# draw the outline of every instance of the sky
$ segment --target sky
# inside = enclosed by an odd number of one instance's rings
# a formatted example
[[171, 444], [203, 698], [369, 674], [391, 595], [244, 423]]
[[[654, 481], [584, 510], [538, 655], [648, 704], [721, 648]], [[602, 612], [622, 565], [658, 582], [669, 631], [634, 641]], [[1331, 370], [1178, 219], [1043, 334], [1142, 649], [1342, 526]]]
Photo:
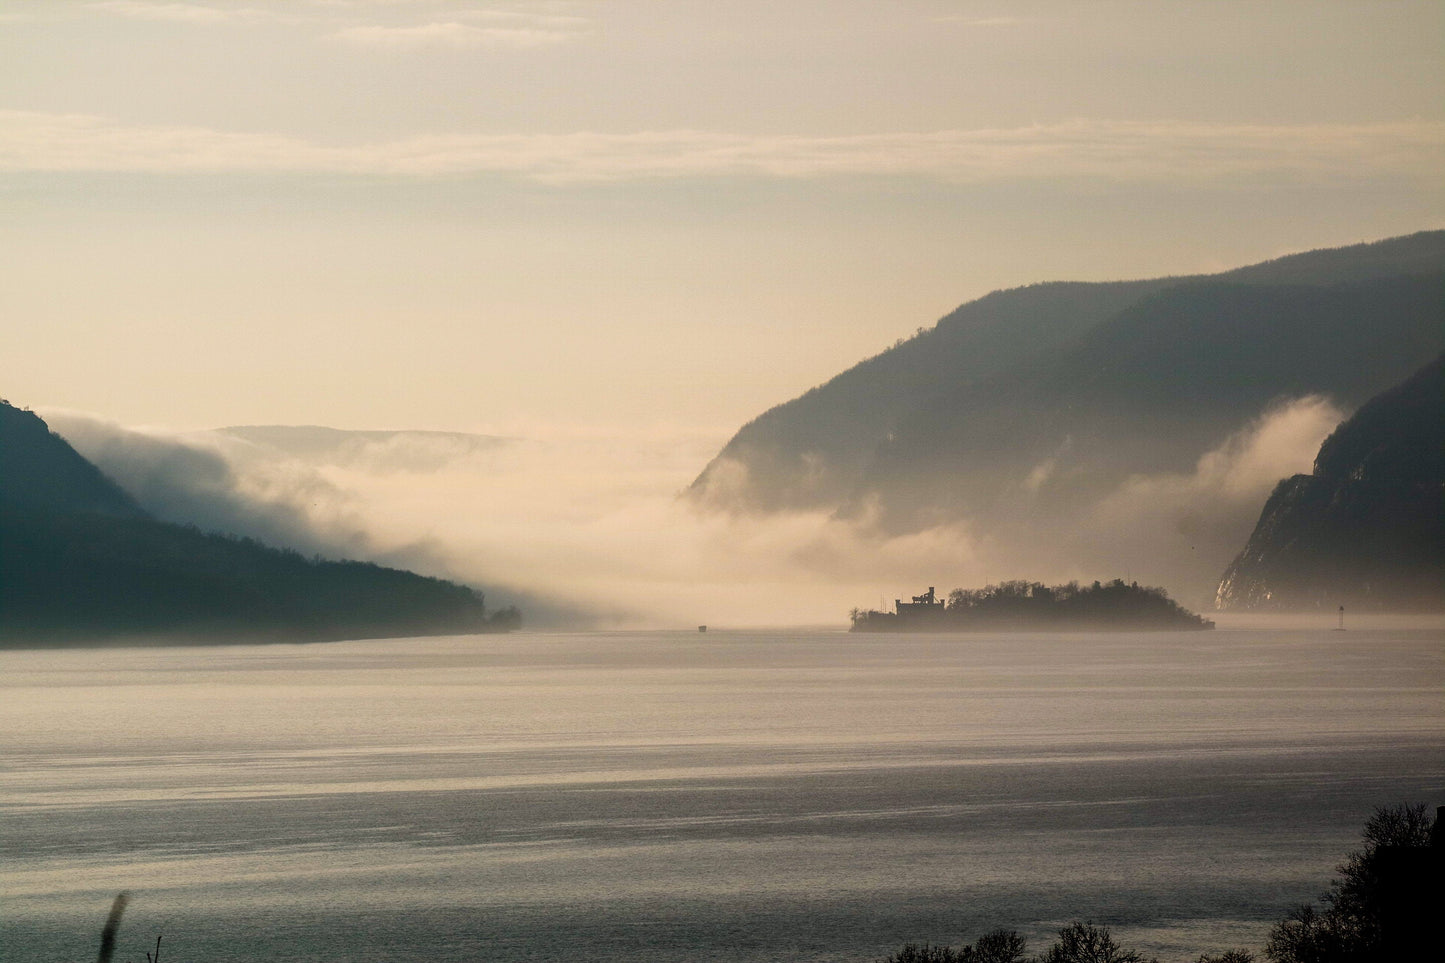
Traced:
[[[991, 290], [1045, 280], [1099, 280], [1221, 270], [1286, 253], [1445, 227], [1445, 6], [1435, 1], [1079, 2], [522, 0], [506, 3], [429, 0], [50, 0], [0, 3], [0, 394], [22, 405], [173, 435], [244, 423], [486, 432], [546, 447], [533, 472], [466, 506], [507, 525], [467, 543], [482, 558], [545, 514], [558, 552], [579, 555], [568, 522], [666, 529], [656, 514], [740, 425]], [[735, 532], [692, 533], [686, 548], [648, 549], [654, 560], [748, 540]], [[503, 562], [457, 564], [494, 580]], [[776, 549], [771, 530], [740, 570]], [[411, 534], [431, 538], [449, 526], [437, 518]], [[593, 570], [621, 557], [599, 546]]]
[[0, 373], [7, 395], [23, 403], [86, 409], [126, 422], [197, 428], [240, 423], [318, 423], [341, 427], [493, 430], [534, 422], [708, 425], [723, 433], [990, 290], [1041, 280], [1137, 277], [1225, 268], [1292, 251], [1406, 233], [1445, 224], [1445, 9], [1435, 2], [791, 2], [570, 2], [50, 0], [0, 3], [0, 294], [7, 346]]

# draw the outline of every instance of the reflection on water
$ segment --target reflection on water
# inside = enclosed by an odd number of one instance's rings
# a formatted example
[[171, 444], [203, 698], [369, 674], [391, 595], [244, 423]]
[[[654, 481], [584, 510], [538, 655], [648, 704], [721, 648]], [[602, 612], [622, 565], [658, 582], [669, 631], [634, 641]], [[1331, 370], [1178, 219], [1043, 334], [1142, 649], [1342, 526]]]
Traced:
[[814, 633], [520, 635], [296, 646], [0, 653], [1, 960], [85, 958], [116, 890], [134, 891], [118, 959], [161, 931], [179, 960], [873, 960], [907, 939], [960, 943], [995, 925], [1015, 926], [1040, 942], [1063, 921], [1090, 917], [1167, 961], [1252, 943], [1290, 906], [1317, 896], [1373, 806], [1411, 799], [1445, 802], [1445, 641], [1440, 631], [1236, 631], [1186, 634], [899, 637]]

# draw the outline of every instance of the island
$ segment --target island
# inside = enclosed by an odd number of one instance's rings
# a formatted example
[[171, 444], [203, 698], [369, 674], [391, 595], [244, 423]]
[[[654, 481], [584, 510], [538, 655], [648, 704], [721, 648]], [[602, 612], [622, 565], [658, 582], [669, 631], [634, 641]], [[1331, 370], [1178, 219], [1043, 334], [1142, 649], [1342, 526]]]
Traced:
[[1163, 589], [1115, 579], [1107, 583], [1096, 581], [1085, 587], [1076, 582], [1051, 586], [1023, 580], [1007, 581], [976, 590], [954, 589], [945, 601], [936, 595], [934, 587], [908, 601], [896, 600], [894, 612], [854, 609], [850, 614], [853, 632], [925, 632], [1095, 630], [1213, 630], [1214, 622], [1190, 612], [1173, 601]]

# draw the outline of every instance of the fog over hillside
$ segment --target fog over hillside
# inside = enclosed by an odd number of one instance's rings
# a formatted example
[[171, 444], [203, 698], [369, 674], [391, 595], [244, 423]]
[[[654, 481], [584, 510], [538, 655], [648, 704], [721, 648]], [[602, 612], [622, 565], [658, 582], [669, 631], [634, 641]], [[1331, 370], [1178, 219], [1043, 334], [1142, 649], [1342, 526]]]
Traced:
[[346, 467], [256, 451], [221, 431], [178, 434], [133, 430], [73, 415], [46, 418], [87, 457], [92, 458], [157, 517], [255, 537], [310, 554], [363, 558], [478, 585], [496, 606], [517, 602], [534, 625], [843, 624], [849, 609], [915, 593], [930, 584], [951, 588], [1036, 572], [1054, 581], [1122, 576], [1165, 585], [1182, 601], [1201, 606], [1158, 570], [1068, 557], [1078, 546], [1098, 553], [1101, 544], [1121, 558], [1167, 557], [1188, 539], [1195, 568], [1180, 571], [1210, 587], [1243, 543], [1268, 493], [1281, 477], [1307, 470], [1320, 443], [1343, 413], [1319, 398], [1280, 407], [1249, 425], [1186, 471], [1131, 477], [1071, 534], [1042, 533], [1037, 544], [994, 542], [955, 522], [893, 536], [868, 517], [847, 518], [820, 510], [733, 514], [702, 512], [680, 495], [692, 470], [720, 443], [720, 433], [597, 434], [560, 429], [409, 472], [397, 471], [392, 459], [360, 460]]
[[0, 403], [0, 647], [43, 648], [67, 645], [308, 641], [507, 631], [518, 623], [515, 610], [489, 613], [483, 598], [470, 588], [394, 568], [348, 560], [312, 558], [247, 539], [202, 531], [156, 518], [56, 434], [34, 411]]
[[1445, 358], [1444, 354], [1402, 383], [1370, 400], [1328, 438], [1314, 461], [1313, 472], [1283, 479], [1273, 491], [1250, 538], [1221, 580], [1217, 601], [1224, 608], [1270, 611], [1347, 607], [1352, 611], [1445, 611]]
[[[668, 605], [674, 573], [694, 571], [675, 557], [680, 549], [659, 547], [659, 532], [678, 530], [676, 491], [718, 437], [647, 433], [622, 437], [563, 429], [535, 438], [428, 431], [348, 431], [315, 426], [243, 426], [191, 432], [126, 427], [76, 412], [46, 411], [49, 424], [157, 518], [254, 538], [309, 554], [367, 559], [476, 585], [495, 606], [518, 605], [533, 628], [693, 619], [692, 601]], [[815, 610], [838, 618], [836, 604]]]
[[87, 416], [47, 411], [51, 424], [157, 517], [247, 535], [312, 553], [372, 559], [480, 586], [498, 605], [516, 602], [534, 625], [844, 624], [847, 610], [921, 592], [1020, 577], [1047, 582], [1119, 577], [1164, 587], [1189, 608], [1208, 608], [1221, 573], [1243, 545], [1278, 480], [1308, 470], [1322, 441], [1358, 405], [1445, 348], [1445, 231], [1288, 258], [1210, 277], [1096, 284], [1049, 283], [997, 293], [963, 306], [935, 326], [754, 420], [725, 445], [728, 427], [596, 428], [573, 424], [505, 425], [481, 434], [252, 425], [183, 434], [124, 428]]
[[949, 528], [993, 577], [1063, 578], [1070, 572], [1138, 573], [1198, 605], [1245, 537], [1279, 466], [1308, 464], [1308, 454], [1352, 408], [1398, 381], [1445, 347], [1445, 232], [1436, 231], [1346, 248], [1295, 255], [1217, 275], [1112, 284], [1042, 284], [993, 294], [963, 306], [933, 327], [753, 420], [735, 435], [692, 484], [688, 496], [705, 511], [757, 517], [824, 510], [891, 539]]
[[86, 456], [93, 459], [156, 516], [255, 537], [306, 552], [371, 559], [480, 586], [494, 605], [518, 604], [531, 626], [832, 624], [843, 627], [850, 607], [938, 580], [971, 578], [971, 546], [963, 532], [948, 527], [895, 539], [823, 512], [798, 512], [766, 518], [730, 517], [698, 512], [681, 494], [690, 476], [725, 437], [722, 431], [671, 430], [624, 433], [563, 426], [508, 433], [511, 442], [414, 471], [397, 471], [393, 459], [359, 459], [346, 467], [258, 450], [223, 431], [178, 433], [124, 428], [92, 417], [46, 412], [47, 420]]

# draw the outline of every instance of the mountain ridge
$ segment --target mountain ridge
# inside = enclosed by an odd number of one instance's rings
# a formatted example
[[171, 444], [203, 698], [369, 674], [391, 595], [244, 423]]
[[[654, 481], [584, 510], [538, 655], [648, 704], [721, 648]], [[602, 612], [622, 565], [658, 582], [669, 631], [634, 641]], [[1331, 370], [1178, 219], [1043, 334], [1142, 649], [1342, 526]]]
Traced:
[[81, 456], [37, 415], [27, 409], [18, 408], [0, 398], [0, 451], [26, 451], [29, 457], [10, 459], [0, 472], [0, 499], [41, 508], [79, 510], [120, 517], [149, 517], [135, 500], [90, 462]]
[[[887, 460], [877, 450], [951, 391], [1045, 371], [1082, 338], [1159, 294], [1198, 295], [1211, 283], [1263, 289], [1285, 284], [1299, 290], [1431, 275], [1445, 271], [1445, 231], [1427, 231], [1403, 237], [1290, 255], [1218, 273], [1115, 282], [1046, 282], [995, 292], [956, 308], [926, 331], [856, 365], [794, 399], [769, 409], [741, 427], [689, 486], [686, 497], [705, 508], [764, 512], [836, 506], [841, 499], [855, 496], [869, 466]], [[1389, 380], [1371, 384], [1355, 404], [1405, 373], [1394, 369]], [[1445, 339], [1422, 356], [1412, 355], [1411, 369], [1445, 345]], [[1300, 394], [1319, 389], [1300, 384]]]
[[266, 546], [255, 540], [215, 534], [154, 519], [32, 413], [0, 402], [0, 647], [21, 647], [98, 644], [203, 644], [219, 642], [304, 641], [498, 631], [513, 627], [520, 617], [513, 609], [489, 614], [482, 595], [469, 587], [369, 563], [329, 560]]
[[1314, 434], [1298, 452], [1314, 451], [1331, 426], [1319, 423], [1333, 410], [1341, 417], [1445, 350], [1445, 231], [1427, 231], [1399, 238], [1291, 255], [1214, 274], [1104, 283], [1054, 282], [996, 292], [962, 306], [928, 330], [749, 420], [702, 470], [682, 496], [701, 511], [761, 516], [792, 512], [820, 513], [884, 540], [937, 530], [978, 566], [973, 577], [1074, 578], [1093, 570], [1142, 571], [1191, 604], [1209, 604], [1222, 571], [1243, 544], [1277, 473], [1250, 481], [1206, 477], [1276, 422]]

